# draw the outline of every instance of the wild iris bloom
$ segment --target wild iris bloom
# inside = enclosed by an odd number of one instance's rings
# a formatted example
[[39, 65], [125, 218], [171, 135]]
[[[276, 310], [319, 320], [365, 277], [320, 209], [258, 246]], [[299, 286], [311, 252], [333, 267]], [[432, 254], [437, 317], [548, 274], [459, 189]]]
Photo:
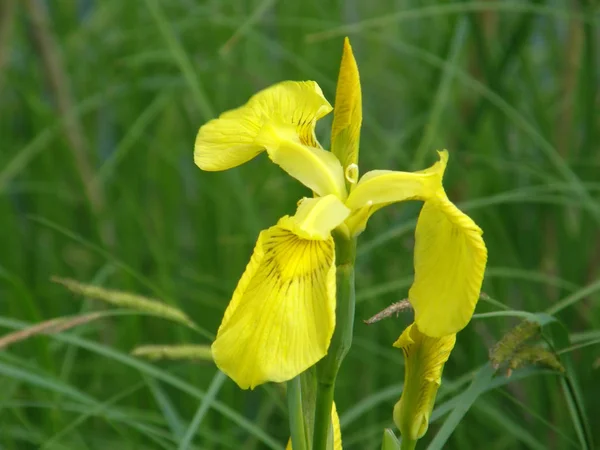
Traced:
[[332, 133], [332, 152], [323, 149], [315, 137], [315, 122], [333, 110], [315, 81], [285, 81], [258, 92], [245, 105], [227, 112], [201, 127], [196, 138], [194, 160], [201, 169], [211, 171], [230, 169], [246, 162], [263, 152], [286, 172], [312, 190], [314, 197], [300, 200], [295, 216], [283, 216], [277, 224], [260, 233], [253, 254], [226, 310], [212, 349], [215, 363], [242, 388], [251, 388], [268, 381], [282, 382], [291, 379], [313, 365], [326, 355], [335, 325], [336, 293], [336, 266], [333, 230], [349, 238], [362, 233], [370, 216], [379, 209], [392, 203], [410, 200], [424, 201], [416, 232], [415, 259], [415, 280], [409, 294], [419, 330], [428, 336], [439, 337], [457, 332], [469, 321], [478, 298], [485, 262], [481, 262], [479, 251], [483, 243], [480, 229], [448, 200], [442, 186], [442, 178], [448, 159], [447, 151], [438, 152], [440, 160], [427, 169], [412, 173], [377, 169], [358, 178], [358, 142], [362, 118], [360, 86], [357, 67], [350, 46], [346, 40], [340, 71]]

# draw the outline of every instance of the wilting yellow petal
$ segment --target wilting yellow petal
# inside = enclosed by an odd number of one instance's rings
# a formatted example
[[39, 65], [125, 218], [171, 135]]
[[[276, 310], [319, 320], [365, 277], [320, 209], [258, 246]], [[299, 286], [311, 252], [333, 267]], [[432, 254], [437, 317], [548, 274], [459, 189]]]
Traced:
[[[328, 449], [335, 450], [342, 450], [342, 442], [340, 424], [335, 402], [334, 401], [332, 408], [331, 421], [332, 419], [333, 441], [328, 443]], [[287, 442], [286, 450], [292, 450], [292, 444], [291, 439]]]
[[455, 344], [456, 335], [452, 334], [439, 338], [434, 338], [427, 336], [420, 331], [415, 322], [405, 329], [401, 336], [393, 345], [403, 350], [405, 361], [405, 373], [403, 390], [400, 400], [396, 403], [393, 413], [394, 422], [400, 431], [403, 437], [414, 441], [422, 437], [427, 430], [430, 416], [434, 406], [436, 394], [441, 382], [443, 368]]
[[300, 141], [306, 145], [316, 147], [318, 146], [314, 133], [315, 122], [333, 109], [325, 98], [318, 84], [313, 81], [300, 82], [286, 81], [272, 86], [257, 93], [243, 106], [224, 113], [218, 118], [210, 121], [201, 127], [196, 138], [194, 156], [195, 163], [203, 170], [212, 171], [224, 170], [235, 167], [251, 159], [263, 151], [265, 147], [254, 141], [264, 124], [270, 122], [291, 126]]
[[265, 147], [271, 160], [277, 164], [289, 174], [321, 196], [332, 194], [342, 199], [346, 199], [346, 191], [343, 171], [340, 162], [331, 152], [315, 147], [308, 146], [299, 141], [292, 128], [270, 123], [264, 126], [256, 140]]
[[345, 38], [342, 59], [337, 84], [331, 140], [331, 150], [338, 158], [344, 168], [357, 163], [358, 159], [360, 132], [362, 121], [362, 97], [358, 67], [348, 38]]
[[415, 320], [422, 332], [429, 336], [438, 337], [458, 332], [467, 325], [473, 314], [479, 296], [487, 259], [487, 252], [482, 236], [482, 231], [468, 216], [463, 213], [447, 198], [442, 189], [435, 198], [425, 202], [417, 222], [414, 256], [415, 280], [409, 292], [409, 299], [415, 311]]
[[281, 382], [289, 380], [313, 365], [326, 354], [335, 326], [335, 254], [332, 236], [324, 240], [306, 240], [293, 233], [283, 222], [262, 232], [259, 237], [252, 257], [239, 283], [227, 308], [212, 349], [214, 360], [218, 367], [244, 389], [269, 381]]
[[297, 235], [305, 239], [317, 239], [324, 240], [328, 238], [332, 230], [342, 223], [348, 216], [350, 211], [335, 195], [326, 195], [328, 196], [315, 198], [305, 198], [300, 201], [296, 214], [291, 217], [286, 216], [280, 220], [279, 224], [287, 227]]

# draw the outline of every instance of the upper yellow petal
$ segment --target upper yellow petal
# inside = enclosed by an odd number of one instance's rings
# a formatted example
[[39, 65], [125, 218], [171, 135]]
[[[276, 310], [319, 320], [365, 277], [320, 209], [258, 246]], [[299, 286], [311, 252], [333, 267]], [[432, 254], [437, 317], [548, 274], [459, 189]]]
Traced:
[[286, 216], [279, 220], [279, 225], [285, 226], [299, 236], [305, 239], [317, 239], [324, 240], [328, 238], [332, 230], [342, 223], [348, 216], [350, 211], [335, 195], [326, 195], [328, 196], [315, 198], [305, 198], [300, 201], [296, 214], [291, 217]]
[[218, 118], [210, 121], [201, 127], [196, 138], [194, 156], [195, 163], [202, 169], [211, 171], [224, 170], [237, 166], [251, 159], [264, 150], [264, 146], [254, 141], [265, 123], [274, 122], [292, 127], [301, 142], [310, 146], [318, 147], [314, 132], [316, 121], [331, 111], [332, 107], [327, 101], [317, 83], [313, 81], [300, 82], [286, 81], [272, 86], [257, 93], [242, 107], [224, 113]]
[[487, 259], [487, 252], [482, 236], [482, 230], [449, 200], [441, 189], [437, 196], [425, 202], [418, 219], [414, 255], [415, 280], [409, 292], [409, 299], [415, 311], [415, 320], [422, 332], [428, 336], [437, 337], [455, 333], [465, 327], [472, 317], [480, 292]]
[[441, 189], [443, 176], [448, 160], [448, 152], [444, 150], [438, 152], [440, 160], [427, 169], [415, 172], [404, 172], [384, 170], [376, 170], [366, 173], [359, 181], [346, 200], [346, 204], [352, 211], [351, 217], [347, 220], [347, 224], [352, 234], [356, 235], [363, 231], [369, 218], [374, 212], [391, 203], [412, 200], [426, 200], [434, 196]]
[[423, 334], [414, 322], [406, 328], [400, 337], [393, 345], [402, 349], [405, 357], [405, 370], [404, 385], [401, 397], [394, 407], [393, 415], [394, 421], [403, 436], [412, 440], [416, 440], [422, 437], [427, 430], [437, 391], [440, 385], [443, 368], [455, 344], [456, 338], [455, 334], [448, 335], [440, 338], [433, 338]]
[[341, 64], [337, 84], [331, 140], [331, 150], [339, 159], [344, 169], [352, 164], [357, 164], [359, 148], [360, 132], [362, 121], [362, 97], [358, 67], [348, 38], [345, 38]]
[[289, 380], [313, 365], [326, 354], [335, 327], [335, 255], [333, 239], [329, 236], [324, 240], [310, 240], [299, 237], [282, 224], [261, 232], [252, 257], [240, 281], [226, 310], [215, 341], [212, 346], [213, 357], [218, 367], [244, 389], [269, 381], [281, 382]]
[[338, 158], [330, 152], [319, 148], [305, 145], [300, 141], [291, 127], [269, 122], [263, 127], [257, 139], [260, 144], [266, 148], [270, 159], [292, 176], [321, 196], [332, 194], [342, 199], [346, 199], [346, 191], [343, 170]]
[[448, 159], [447, 151], [439, 151], [440, 160], [431, 167], [425, 170], [416, 172], [404, 172], [385, 170], [377, 170], [371, 171], [362, 176], [358, 183], [347, 199], [346, 205], [353, 210], [363, 207], [381, 204], [385, 204], [414, 199], [424, 200], [434, 195], [439, 188]]
[[[328, 449], [333, 450], [343, 450], [342, 444], [341, 431], [339, 419], [335, 403], [335, 401], [332, 406], [332, 412], [331, 416], [332, 424], [332, 441], [328, 441]], [[292, 444], [291, 439], [287, 442], [286, 450], [292, 450]]]

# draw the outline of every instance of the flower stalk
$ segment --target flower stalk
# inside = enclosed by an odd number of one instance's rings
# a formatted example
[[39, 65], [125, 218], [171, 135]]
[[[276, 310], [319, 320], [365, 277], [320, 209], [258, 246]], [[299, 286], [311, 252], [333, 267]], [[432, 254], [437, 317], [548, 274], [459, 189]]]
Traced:
[[317, 364], [317, 390], [315, 410], [315, 421], [313, 439], [313, 450], [326, 450], [328, 438], [330, 434], [331, 414], [336, 378], [342, 362], [350, 348], [352, 343], [353, 328], [355, 311], [355, 285], [354, 264], [356, 252], [356, 239], [347, 237], [338, 232], [334, 232], [334, 236], [336, 252], [336, 294], [337, 298], [336, 319], [336, 326], [327, 355]]
[[407, 437], [402, 437], [400, 445], [400, 450], [414, 450], [416, 447], [417, 440], [414, 440]]
[[300, 375], [287, 382], [287, 396], [292, 446], [294, 450], [308, 450], [302, 402], [301, 375]]

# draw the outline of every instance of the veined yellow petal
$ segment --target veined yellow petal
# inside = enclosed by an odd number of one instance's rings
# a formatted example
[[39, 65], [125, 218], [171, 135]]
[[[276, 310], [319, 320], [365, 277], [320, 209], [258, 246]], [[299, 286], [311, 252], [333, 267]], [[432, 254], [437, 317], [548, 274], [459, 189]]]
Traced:
[[329, 237], [332, 230], [342, 223], [350, 215], [350, 211], [335, 195], [328, 195], [324, 197], [312, 198], [305, 198], [300, 201], [296, 214], [291, 217], [286, 216], [281, 219], [278, 224], [291, 230], [297, 235], [305, 239], [312, 239], [325, 240]]
[[292, 176], [321, 196], [333, 194], [343, 199], [347, 198], [342, 166], [336, 156], [330, 152], [320, 148], [307, 146], [298, 140], [293, 129], [274, 123], [264, 125], [256, 141], [266, 148], [270, 159]]
[[335, 326], [335, 258], [334, 243], [331, 236], [324, 240], [310, 240], [299, 237], [283, 225], [279, 224], [260, 233], [251, 259], [240, 281], [226, 310], [215, 341], [212, 346], [213, 357], [218, 367], [235, 381], [243, 389], [251, 388], [268, 381], [282, 382], [291, 379], [313, 365], [326, 354]]
[[421, 438], [427, 430], [430, 416], [434, 406], [436, 394], [441, 382], [443, 368], [455, 344], [456, 335], [452, 334], [438, 338], [429, 337], [422, 333], [415, 322], [406, 328], [400, 337], [393, 345], [403, 350], [405, 361], [405, 373], [403, 390], [400, 400], [396, 403], [393, 413], [394, 422], [400, 431], [403, 437], [413, 440]]
[[[332, 441], [328, 442], [328, 449], [335, 450], [343, 450], [342, 443], [341, 432], [339, 418], [336, 407], [335, 403], [334, 401], [332, 408], [332, 413], [331, 415], [333, 436], [332, 437]], [[286, 450], [292, 450], [292, 444], [291, 439], [287, 442]]]
[[343, 51], [337, 85], [331, 140], [331, 150], [339, 159], [344, 169], [352, 164], [356, 164], [358, 160], [360, 132], [362, 121], [362, 97], [358, 67], [348, 38], [345, 38]]
[[270, 122], [291, 126], [300, 141], [306, 145], [318, 147], [314, 132], [315, 122], [333, 109], [325, 98], [318, 84], [313, 81], [300, 82], [286, 81], [272, 86], [257, 93], [242, 107], [224, 113], [218, 118], [210, 121], [201, 127], [196, 138], [194, 156], [195, 163], [203, 170], [212, 171], [224, 170], [235, 167], [251, 159], [263, 151], [265, 147], [254, 141], [265, 123]]
[[445, 150], [439, 152], [440, 160], [426, 170], [415, 172], [404, 172], [384, 170], [376, 170], [368, 172], [362, 177], [347, 199], [346, 204], [350, 209], [355, 210], [364, 207], [415, 199], [424, 200], [435, 195], [440, 186], [448, 158], [448, 154]]
[[457, 332], [466, 326], [473, 314], [480, 292], [487, 259], [487, 252], [482, 236], [482, 230], [449, 200], [441, 189], [437, 196], [425, 202], [417, 222], [414, 256], [415, 280], [409, 292], [409, 299], [415, 311], [415, 320], [422, 332], [428, 336], [439, 337]]
[[293, 81], [285, 81], [266, 89], [252, 98], [249, 103], [259, 116], [263, 117], [264, 123], [271, 122], [286, 125], [293, 125], [301, 143], [308, 146], [319, 147], [314, 132], [316, 121], [331, 112], [333, 108], [324, 96], [320, 86], [314, 81], [297, 82]]

